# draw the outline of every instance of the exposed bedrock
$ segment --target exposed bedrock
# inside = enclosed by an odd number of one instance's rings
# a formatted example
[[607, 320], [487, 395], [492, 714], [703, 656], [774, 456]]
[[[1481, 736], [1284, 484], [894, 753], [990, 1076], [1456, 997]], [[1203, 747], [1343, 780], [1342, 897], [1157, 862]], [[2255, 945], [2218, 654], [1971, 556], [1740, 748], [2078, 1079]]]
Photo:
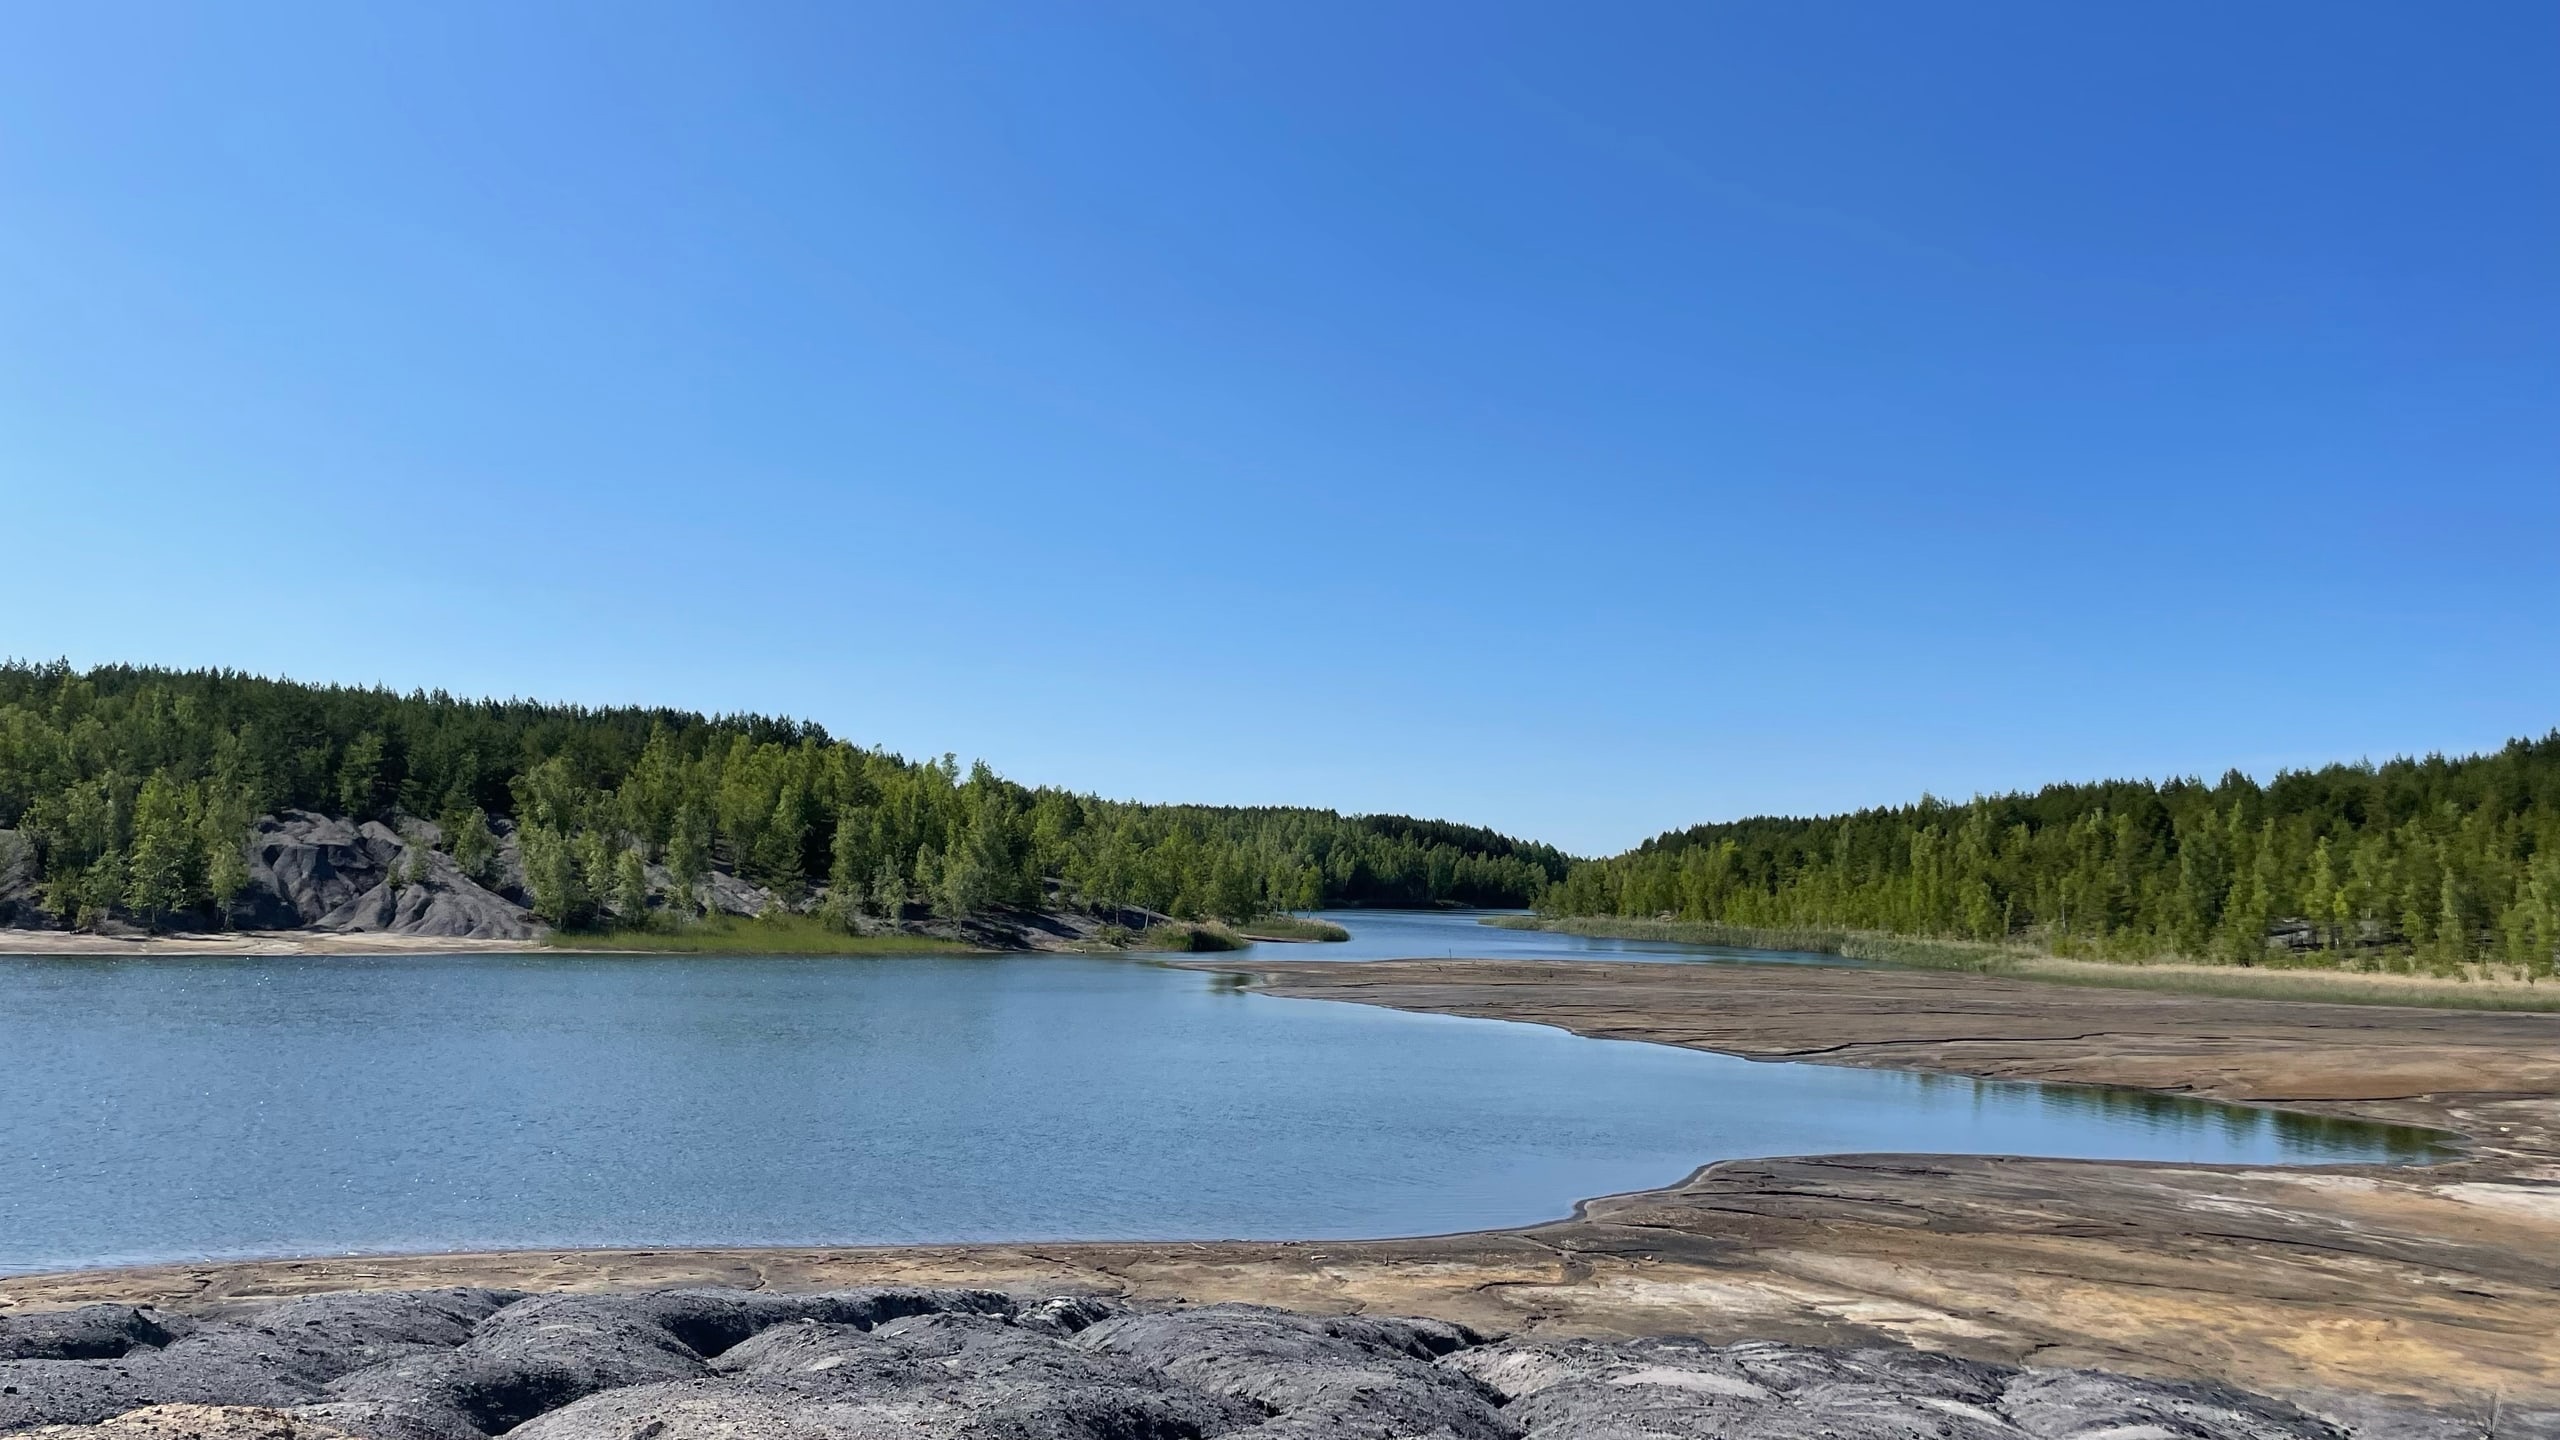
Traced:
[[[1200, 1440], [1220, 1436], [1522, 1440], [1615, 1437], [1829, 1436], [1844, 1440], [2338, 1440], [2356, 1434], [2272, 1400], [2210, 1385], [1988, 1364], [1900, 1349], [1834, 1350], [1765, 1342], [1498, 1340], [1443, 1321], [1362, 1316], [1309, 1316], [1244, 1304], [1149, 1310], [1083, 1296], [1024, 1301], [994, 1291], [884, 1287], [793, 1296], [723, 1289], [547, 1296], [468, 1288], [319, 1295], [218, 1316], [184, 1317], [118, 1305], [0, 1319], [0, 1431], [38, 1431], [52, 1440], [481, 1440], [504, 1433], [532, 1440], [857, 1440], [893, 1436], [1002, 1437], [1018, 1440]], [[2429, 1434], [2404, 1415], [2371, 1436]]]
[[247, 842], [249, 884], [235, 908], [238, 922], [252, 928], [391, 933], [440, 937], [507, 940], [532, 938], [538, 928], [525, 904], [512, 836], [502, 839], [496, 890], [482, 885], [463, 872], [451, 856], [433, 847], [433, 826], [415, 821], [416, 843], [378, 821], [354, 822], [302, 810], [259, 818]]

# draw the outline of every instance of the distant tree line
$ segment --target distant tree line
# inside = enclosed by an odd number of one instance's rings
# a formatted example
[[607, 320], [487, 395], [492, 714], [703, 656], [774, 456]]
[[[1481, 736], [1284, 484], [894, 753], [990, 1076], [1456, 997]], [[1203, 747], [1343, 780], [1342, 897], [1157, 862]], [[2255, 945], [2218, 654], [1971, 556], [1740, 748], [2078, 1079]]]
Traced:
[[666, 709], [585, 707], [295, 683], [228, 672], [12, 663], [0, 666], [0, 824], [40, 878], [48, 909], [74, 923], [122, 913], [155, 925], [175, 915], [220, 915], [248, 882], [242, 845], [256, 816], [293, 807], [358, 818], [433, 818], [462, 869], [486, 876], [511, 827], [537, 914], [563, 927], [634, 915], [657, 867], [687, 896], [716, 868], [797, 897], [821, 893], [838, 917], [903, 914], [915, 906], [954, 916], [1000, 907], [1135, 905], [1185, 918], [1232, 918], [1332, 905], [1523, 905], [1565, 875], [1569, 860], [1554, 848], [1442, 822], [1304, 809], [1139, 805], [1006, 781], [981, 763], [963, 771], [952, 757], [921, 763], [833, 739], [817, 724], [749, 715], [711, 717]]
[[1668, 833], [1618, 857], [1580, 863], [1538, 902], [1544, 913], [1589, 916], [1659, 916], [1751, 926], [1827, 926], [1988, 940], [2027, 938], [2064, 953], [2182, 956], [2254, 964], [2278, 947], [2312, 959], [2438, 964], [2494, 959], [2548, 976], [2560, 941], [2560, 731], [2483, 756], [2409, 759], [2281, 773], [2265, 786], [2234, 770], [2212, 786], [2191, 780], [2060, 785], [1957, 804], [1924, 797], [1918, 804], [1822, 818], [1753, 818]]

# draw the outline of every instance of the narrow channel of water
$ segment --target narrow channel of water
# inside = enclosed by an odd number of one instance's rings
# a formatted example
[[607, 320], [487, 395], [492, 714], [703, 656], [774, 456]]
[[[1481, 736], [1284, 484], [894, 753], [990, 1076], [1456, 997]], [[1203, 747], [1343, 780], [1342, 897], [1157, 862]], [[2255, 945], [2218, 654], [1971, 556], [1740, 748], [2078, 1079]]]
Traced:
[[1703, 964], [1790, 964], [1871, 969], [1874, 963], [1812, 952], [1779, 952], [1656, 941], [1598, 938], [1483, 924], [1485, 918], [1524, 912], [1458, 910], [1444, 911], [1347, 910], [1316, 912], [1316, 917], [1343, 925], [1352, 934], [1349, 941], [1259, 943], [1246, 949], [1251, 958], [1350, 961], [1385, 959], [1605, 960]]
[[1551, 1219], [1582, 1197], [1659, 1185], [1719, 1157], [1852, 1151], [1984, 1152], [2221, 1162], [2414, 1160], [2430, 1155], [2427, 1135], [2142, 1094], [1770, 1064], [1528, 1026], [1237, 993], [1208, 975], [1113, 958], [751, 959], [543, 955], [358, 958], [0, 959], [0, 1272], [246, 1255], [597, 1245], [734, 1245], [1080, 1238], [1350, 1237], [1449, 1232]]

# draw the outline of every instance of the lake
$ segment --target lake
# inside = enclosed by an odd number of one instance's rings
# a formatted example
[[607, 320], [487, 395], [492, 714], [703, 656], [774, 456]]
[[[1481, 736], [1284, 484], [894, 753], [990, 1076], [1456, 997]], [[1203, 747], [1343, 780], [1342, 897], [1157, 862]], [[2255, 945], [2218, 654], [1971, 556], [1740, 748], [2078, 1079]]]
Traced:
[[1875, 963], [1819, 953], [1762, 951], [1657, 941], [1598, 938], [1483, 924], [1481, 918], [1526, 912], [1356, 910], [1315, 912], [1316, 917], [1343, 925], [1352, 935], [1344, 942], [1262, 942], [1246, 946], [1246, 958], [1352, 961], [1386, 959], [1597, 960], [1716, 964], [1796, 964], [1871, 969]]
[[[0, 1272], [236, 1256], [525, 1247], [739, 1245], [1053, 1239], [1394, 1236], [1516, 1225], [1565, 1215], [1578, 1198], [1665, 1184], [1722, 1157], [1882, 1150], [2230, 1162], [2429, 1159], [2426, 1134], [2142, 1094], [1758, 1062], [1528, 1026], [1243, 993], [1220, 977], [1123, 958], [1029, 956], [865, 959], [629, 957], [548, 953], [340, 958], [0, 958]], [[1376, 947], [1466, 922], [1439, 916], [1380, 940], [1399, 919], [1339, 916]], [[1611, 942], [1478, 930], [1562, 959]], [[1300, 946], [1290, 956], [1357, 955], [1363, 946]], [[1522, 954], [1503, 939], [1456, 953]]]

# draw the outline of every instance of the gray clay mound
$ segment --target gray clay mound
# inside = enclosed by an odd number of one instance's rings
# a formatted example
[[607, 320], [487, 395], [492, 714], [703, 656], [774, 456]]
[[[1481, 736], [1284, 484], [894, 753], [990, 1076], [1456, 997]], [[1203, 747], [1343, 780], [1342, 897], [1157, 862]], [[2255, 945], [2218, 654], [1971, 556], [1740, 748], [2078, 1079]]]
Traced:
[[0, 1432], [53, 1427], [45, 1440], [333, 1440], [480, 1440], [505, 1433], [529, 1440], [867, 1440], [871, 1437], [1002, 1437], [1006, 1440], [1206, 1440], [1210, 1437], [1479, 1440], [1825, 1436], [1841, 1440], [2340, 1440], [2347, 1432], [2275, 1401], [2214, 1387], [2079, 1371], [2017, 1369], [1901, 1350], [1831, 1351], [1765, 1343], [1503, 1341], [1434, 1320], [1304, 1315], [1243, 1305], [1147, 1310], [1081, 1296], [1025, 1300], [992, 1291], [878, 1288], [798, 1296], [702, 1289], [615, 1295], [532, 1295], [473, 1289], [321, 1295], [216, 1318], [111, 1306], [0, 1319]]

